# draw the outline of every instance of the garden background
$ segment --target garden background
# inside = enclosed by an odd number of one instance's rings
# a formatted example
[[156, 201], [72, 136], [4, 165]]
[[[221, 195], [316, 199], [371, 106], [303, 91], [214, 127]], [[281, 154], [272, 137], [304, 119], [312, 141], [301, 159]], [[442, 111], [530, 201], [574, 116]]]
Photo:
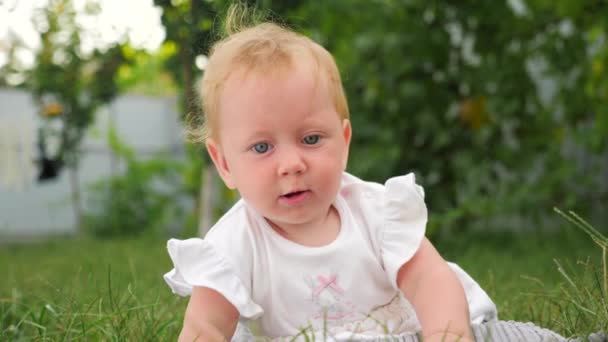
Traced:
[[[606, 269], [608, 182], [608, 2], [596, 0], [423, 1], [407, 0], [261, 1], [248, 1], [269, 17], [311, 37], [332, 52], [340, 68], [349, 101], [354, 134], [348, 170], [362, 178], [382, 182], [389, 177], [412, 171], [425, 189], [430, 218], [427, 233], [447, 259], [457, 262], [474, 276], [497, 303], [501, 319], [531, 321], [570, 337], [608, 328], [608, 283]], [[221, 186], [202, 148], [182, 141], [178, 129], [188, 113], [197, 111], [196, 84], [203, 72], [210, 45], [221, 35], [222, 16], [231, 1], [164, 0], [123, 2], [107, 0], [0, 1], [0, 85], [4, 96], [0, 124], [0, 181], [0, 223], [0, 340], [110, 339], [157, 340], [176, 339], [187, 299], [174, 297], [160, 278], [171, 266], [163, 244], [167, 238], [200, 236], [238, 196]], [[34, 207], [42, 204], [47, 214], [70, 208], [66, 226], [39, 231], [34, 227], [14, 229], [6, 218], [15, 210], [39, 216]], [[156, 120], [175, 128], [169, 137], [146, 127], [143, 135], [151, 141], [167, 140], [151, 150], [138, 145], [131, 133]], [[28, 203], [23, 193], [61, 193], [58, 201]], [[31, 131], [10, 135], [24, 126], [8, 126], [8, 118], [31, 117]], [[92, 181], [90, 157], [98, 154], [105, 171]], [[23, 95], [29, 104], [20, 112], [3, 105]], [[121, 106], [135, 97], [141, 107]], [[15, 159], [23, 169], [30, 172], [15, 172]], [[162, 120], [153, 113], [163, 106]], [[568, 213], [557, 215], [555, 207]], [[588, 225], [568, 212], [578, 214]]]

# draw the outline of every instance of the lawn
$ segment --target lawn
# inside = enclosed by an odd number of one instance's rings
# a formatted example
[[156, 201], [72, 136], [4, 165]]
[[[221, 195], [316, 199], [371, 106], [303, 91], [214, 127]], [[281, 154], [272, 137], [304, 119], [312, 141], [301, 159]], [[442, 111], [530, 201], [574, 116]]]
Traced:
[[[0, 286], [0, 340], [69, 340], [76, 339], [99, 340], [175, 340], [180, 328], [181, 320], [187, 300], [172, 295], [160, 276], [172, 267], [165, 248], [165, 239], [147, 238], [124, 240], [100, 241], [87, 238], [75, 238], [25, 244], [0, 246], [0, 273], [4, 276]], [[606, 328], [608, 313], [597, 313], [606, 308], [606, 294], [602, 292], [601, 249], [584, 233], [574, 228], [568, 228], [556, 233], [539, 233], [522, 235], [503, 233], [469, 233], [439, 242], [436, 246], [446, 258], [458, 263], [483, 286], [497, 304], [500, 318], [505, 320], [531, 321], [567, 336], [580, 335]], [[572, 284], [559, 272], [555, 258], [572, 278]]]
[[161, 275], [171, 267], [165, 248], [165, 242], [159, 239], [139, 239], [116, 241], [101, 241], [89, 239], [67, 239], [33, 244], [4, 246], [0, 247], [0, 273], [4, 275], [0, 288], [0, 340], [29, 340], [33, 338], [54, 340], [75, 339], [98, 340], [175, 340], [180, 328], [181, 318], [187, 301], [172, 294], [164, 284]]

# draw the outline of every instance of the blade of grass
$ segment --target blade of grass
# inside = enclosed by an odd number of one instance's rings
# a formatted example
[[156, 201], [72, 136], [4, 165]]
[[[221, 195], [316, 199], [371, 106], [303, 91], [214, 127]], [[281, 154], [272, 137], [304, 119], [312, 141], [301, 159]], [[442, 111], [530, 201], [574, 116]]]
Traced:
[[603, 248], [608, 248], [608, 239], [604, 236], [596, 229], [583, 219], [575, 213], [571, 211], [567, 214], [563, 212], [558, 208], [554, 207], [554, 211], [578, 227], [590, 236], [596, 244]]

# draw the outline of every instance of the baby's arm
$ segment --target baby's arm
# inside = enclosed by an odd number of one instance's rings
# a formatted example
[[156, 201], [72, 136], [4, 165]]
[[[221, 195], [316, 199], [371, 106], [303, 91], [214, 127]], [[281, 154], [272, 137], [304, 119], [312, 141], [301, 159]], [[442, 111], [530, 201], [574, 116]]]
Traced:
[[425, 237], [416, 254], [400, 268], [397, 277], [397, 284], [407, 298], [413, 306], [422, 327], [422, 331], [425, 341], [473, 341], [470, 325], [470, 321], [467, 302], [462, 285], [455, 274], [433, 246]]
[[181, 342], [204, 341], [230, 341], [238, 322], [239, 313], [234, 306], [219, 293], [211, 289], [199, 287], [195, 287], [192, 292], [185, 314], [183, 327], [178, 340]]

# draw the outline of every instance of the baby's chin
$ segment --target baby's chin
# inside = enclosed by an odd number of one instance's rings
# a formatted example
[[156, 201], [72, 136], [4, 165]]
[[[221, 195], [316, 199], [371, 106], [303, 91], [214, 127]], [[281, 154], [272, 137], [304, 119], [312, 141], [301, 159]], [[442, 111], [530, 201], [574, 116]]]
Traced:
[[266, 220], [278, 226], [287, 226], [310, 225], [311, 222], [322, 221], [333, 212], [336, 210], [332, 204], [329, 204], [320, 208], [315, 208], [314, 211], [308, 210], [298, 210], [298, 208], [293, 208], [285, 210], [282, 215], [275, 213], [266, 214], [260, 212]]

